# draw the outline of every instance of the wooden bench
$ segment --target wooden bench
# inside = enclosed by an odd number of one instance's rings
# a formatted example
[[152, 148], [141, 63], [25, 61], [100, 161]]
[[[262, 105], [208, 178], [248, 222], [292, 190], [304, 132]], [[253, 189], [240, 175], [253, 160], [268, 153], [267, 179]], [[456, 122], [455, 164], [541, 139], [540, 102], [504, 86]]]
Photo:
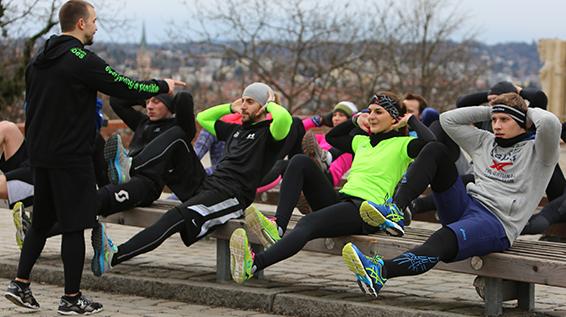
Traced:
[[[566, 245], [559, 243], [540, 241], [524, 241], [518, 240], [508, 252], [494, 253], [480, 257], [476, 257], [453, 263], [439, 263], [434, 269], [477, 275], [474, 285], [479, 295], [484, 299], [486, 316], [501, 316], [503, 301], [517, 299], [519, 308], [529, 311], [533, 310], [535, 305], [534, 296], [535, 284], [566, 287]], [[317, 239], [308, 243], [303, 250], [336, 255], [341, 255], [342, 247], [349, 242], [354, 242], [365, 254], [379, 254], [387, 258], [395, 257], [405, 251], [421, 244], [432, 234], [431, 230], [407, 227], [405, 236], [399, 238], [380, 234], [366, 236], [360, 235], [335, 238]], [[103, 221], [142, 227], [146, 227], [154, 223], [164, 211], [178, 204], [174, 201], [159, 200], [150, 207], [141, 207], [107, 217]], [[230, 263], [229, 238], [234, 230], [245, 225], [243, 219], [235, 219], [216, 229], [211, 235], [217, 242], [217, 280], [222, 281], [230, 280]], [[289, 229], [302, 217], [293, 215]], [[260, 245], [252, 234], [249, 239], [252, 244]]]

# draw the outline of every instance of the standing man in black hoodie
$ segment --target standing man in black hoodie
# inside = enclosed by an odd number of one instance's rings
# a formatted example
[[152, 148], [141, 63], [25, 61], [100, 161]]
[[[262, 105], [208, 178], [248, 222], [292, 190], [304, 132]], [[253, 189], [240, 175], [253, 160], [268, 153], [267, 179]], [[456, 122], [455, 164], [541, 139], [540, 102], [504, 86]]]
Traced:
[[94, 121], [97, 92], [129, 99], [147, 98], [162, 93], [173, 92], [175, 84], [182, 84], [171, 79], [142, 81], [138, 82], [118, 73], [95, 54], [83, 47], [92, 44], [97, 27], [95, 10], [92, 4], [81, 0], [72, 0], [65, 3], [58, 12], [62, 34], [53, 36], [47, 40], [44, 47], [26, 68], [26, 135], [30, 160], [35, 180], [34, 210], [31, 227], [26, 235], [18, 267], [17, 277], [10, 283], [5, 296], [19, 306], [37, 310], [39, 306], [30, 289], [30, 274], [34, 264], [42, 252], [49, 230], [57, 221], [63, 230], [61, 249], [65, 278], [65, 294], [61, 299], [58, 312], [62, 314], [92, 314], [102, 310], [102, 304], [90, 300], [81, 294], [80, 285], [85, 254], [84, 229], [93, 227], [95, 220], [96, 196], [95, 176], [91, 157], [94, 146], [96, 126]]

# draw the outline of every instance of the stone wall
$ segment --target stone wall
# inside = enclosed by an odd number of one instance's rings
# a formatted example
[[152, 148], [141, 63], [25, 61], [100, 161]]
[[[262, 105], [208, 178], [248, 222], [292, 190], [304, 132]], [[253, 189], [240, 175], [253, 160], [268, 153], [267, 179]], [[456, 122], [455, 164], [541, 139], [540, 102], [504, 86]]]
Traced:
[[540, 71], [540, 76], [542, 89], [547, 95], [549, 99], [548, 104], [548, 109], [559, 117], [561, 121], [566, 121], [566, 41], [555, 39], [541, 39], [538, 44], [539, 54], [543, 66]]

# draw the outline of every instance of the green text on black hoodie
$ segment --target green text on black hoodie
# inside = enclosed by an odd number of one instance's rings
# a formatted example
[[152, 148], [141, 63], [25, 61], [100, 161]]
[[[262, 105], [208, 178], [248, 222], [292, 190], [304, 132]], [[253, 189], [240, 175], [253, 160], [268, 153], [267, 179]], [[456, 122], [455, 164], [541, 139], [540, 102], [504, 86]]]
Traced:
[[149, 98], [160, 93], [168, 93], [168, 84], [160, 80], [136, 81], [120, 74], [94, 53], [84, 48], [83, 44], [77, 38], [66, 35], [53, 35], [46, 42], [43, 48], [26, 68], [26, 95], [25, 99], [26, 115], [26, 136], [31, 165], [36, 167], [59, 168], [72, 166], [87, 165], [91, 162], [95, 136], [95, 114], [96, 96], [98, 91], [108, 95], [128, 99]]

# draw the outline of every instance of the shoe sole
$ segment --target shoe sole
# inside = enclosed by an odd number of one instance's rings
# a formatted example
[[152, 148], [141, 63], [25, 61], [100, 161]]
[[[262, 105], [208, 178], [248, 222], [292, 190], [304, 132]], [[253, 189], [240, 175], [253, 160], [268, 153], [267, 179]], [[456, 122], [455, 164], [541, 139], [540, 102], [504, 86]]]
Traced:
[[244, 269], [245, 263], [245, 247], [248, 243], [248, 239], [245, 230], [241, 228], [237, 228], [232, 234], [230, 238], [230, 254], [231, 274], [232, 278], [236, 283], [241, 284], [246, 280], [245, 275]]
[[313, 133], [309, 131], [304, 135], [302, 146], [304, 154], [311, 158], [319, 169], [323, 171], [326, 170], [326, 167], [322, 161], [322, 156], [321, 149]]
[[12, 210], [13, 222], [16, 229], [16, 240], [18, 248], [21, 250], [23, 246], [23, 242], [25, 237], [25, 235], [23, 227], [23, 205], [21, 202], [17, 202], [14, 206]]
[[351, 272], [355, 274], [357, 281], [358, 285], [364, 294], [368, 294], [372, 296], [377, 297], [377, 293], [375, 289], [371, 283], [368, 284], [366, 281], [371, 281], [371, 279], [366, 272], [364, 267], [357, 253], [354, 249], [351, 243], [347, 243], [342, 250], [342, 257], [345, 264]]
[[65, 311], [57, 310], [58, 314], [65, 315], [90, 315], [98, 313], [104, 310], [102, 309], [104, 308], [100, 308], [95, 310], [94, 310], [90, 312], [86, 312], [82, 314], [74, 311]]
[[104, 226], [100, 223], [100, 229], [92, 229], [91, 242], [94, 251], [94, 255], [91, 262], [91, 269], [94, 275], [98, 277], [102, 276], [102, 268], [104, 267], [103, 258], [101, 255], [102, 248], [104, 244]]
[[120, 162], [120, 154], [121, 142], [119, 136], [113, 134], [108, 140], [105, 146], [104, 151], [104, 156], [108, 166], [108, 175], [111, 183], [116, 184], [122, 183], [122, 172]]
[[268, 248], [272, 246], [275, 242], [265, 231], [261, 226], [261, 222], [256, 212], [260, 212], [256, 207], [252, 205], [245, 209], [245, 219], [246, 227], [257, 237], [260, 242], [264, 247], [264, 248]]
[[20, 307], [21, 307], [33, 310], [37, 310], [41, 309], [39, 307], [31, 306], [21, 301], [21, 299], [17, 296], [11, 293], [7, 292], [6, 291], [5, 296], [6, 298], [16, 305]]
[[374, 227], [378, 227], [385, 226], [384, 231], [388, 234], [392, 236], [400, 237], [404, 235], [404, 229], [396, 223], [388, 219], [378, 210], [372, 206], [365, 200], [360, 207], [360, 215], [363, 221], [370, 225]]

